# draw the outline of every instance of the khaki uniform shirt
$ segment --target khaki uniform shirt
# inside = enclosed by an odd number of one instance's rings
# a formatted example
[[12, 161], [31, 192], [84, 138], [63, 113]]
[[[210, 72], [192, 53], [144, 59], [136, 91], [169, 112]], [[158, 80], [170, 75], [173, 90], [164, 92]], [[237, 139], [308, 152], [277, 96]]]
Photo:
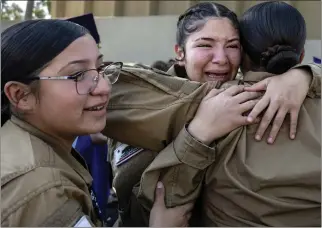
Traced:
[[[118, 197], [120, 218], [119, 225], [126, 226], [148, 226], [148, 213], [137, 201], [138, 184], [145, 169], [149, 166], [160, 150], [167, 151], [173, 151], [169, 153], [174, 153], [174, 150], [183, 157], [194, 159], [197, 152], [200, 156], [204, 156], [200, 161], [200, 165], [207, 166], [213, 162], [213, 158], [208, 154], [214, 154], [215, 149], [208, 147], [194, 139], [186, 130], [183, 125], [179, 127], [180, 133], [175, 139], [167, 139], [161, 142], [157, 148], [151, 148], [143, 149], [130, 141], [117, 140], [118, 137], [113, 137], [114, 139], [109, 138], [108, 143], [109, 159], [111, 163], [113, 171], [113, 186]], [[123, 87], [119, 89], [113, 85], [112, 90], [111, 106], [117, 109], [119, 104], [126, 108], [132, 106], [128, 97], [124, 97], [122, 92], [135, 87], [129, 83], [127, 88]], [[108, 127], [105, 128], [102, 133], [107, 136], [113, 133], [120, 133], [126, 135], [124, 138], [132, 139], [134, 137], [127, 134], [127, 129], [133, 126], [118, 125], [118, 122], [112, 122], [110, 118], [115, 119], [113, 114], [107, 118]], [[127, 74], [127, 69], [142, 72], [142, 75], [147, 77], [152, 73], [161, 75], [163, 81], [169, 75], [164, 72], [154, 69], [154, 71], [149, 71], [149, 68], [139, 64], [135, 65], [130, 65], [126, 64], [123, 68], [122, 74]], [[147, 142], [158, 142], [150, 139], [154, 136], [146, 132], [141, 136], [146, 135], [141, 139]], [[155, 130], [161, 127], [165, 128], [168, 126], [162, 126], [162, 122], [154, 123]], [[149, 100], [153, 103], [159, 94], [154, 94]], [[117, 102], [118, 97], [124, 100], [119, 103]], [[164, 146], [170, 143], [168, 147], [164, 148]], [[141, 118], [145, 118], [143, 112]], [[182, 110], [182, 114], [187, 110]], [[140, 93], [135, 96], [143, 95]], [[161, 96], [163, 91], [160, 92]]]
[[82, 222], [89, 225], [101, 225], [94, 210], [89, 189], [92, 183], [92, 179], [81, 156], [75, 151], [63, 146], [55, 139], [23, 121], [13, 116], [10, 120], [6, 122], [0, 130], [1, 140], [1, 226], [26, 226], [30, 227], [43, 226], [43, 227], [50, 226], [62, 227], [67, 226], [74, 226], [78, 223]]
[[[167, 74], [145, 69], [141, 67], [129, 67], [125, 66], [119, 80], [114, 86], [110, 103], [108, 109], [109, 114], [107, 120], [107, 126], [104, 133], [108, 136], [131, 145], [148, 149], [152, 151], [159, 151], [165, 148], [168, 153], [164, 152], [159, 153], [156, 161], [162, 161], [161, 163], [153, 162], [146, 171], [141, 180], [141, 186], [137, 193], [146, 209], [150, 209], [152, 205], [156, 183], [159, 178], [165, 182], [167, 195], [166, 202], [168, 206], [173, 206], [195, 200], [202, 188], [202, 180], [206, 179], [207, 170], [206, 168], [218, 159], [216, 148], [209, 149], [204, 144], [202, 149], [198, 149], [193, 152], [185, 149], [178, 149], [177, 143], [170, 143], [174, 140], [180, 141], [175, 137], [181, 134], [189, 134], [181, 127], [193, 118], [195, 112], [201, 100], [208, 91], [213, 88], [219, 88], [219, 83], [203, 83], [193, 82], [182, 78], [172, 77]], [[314, 65], [302, 66], [312, 70], [313, 78], [308, 97], [316, 97], [320, 96], [320, 67]], [[192, 143], [187, 140], [185, 140], [188, 145]], [[131, 172], [136, 172], [134, 167]], [[188, 186], [192, 186], [193, 190]]]

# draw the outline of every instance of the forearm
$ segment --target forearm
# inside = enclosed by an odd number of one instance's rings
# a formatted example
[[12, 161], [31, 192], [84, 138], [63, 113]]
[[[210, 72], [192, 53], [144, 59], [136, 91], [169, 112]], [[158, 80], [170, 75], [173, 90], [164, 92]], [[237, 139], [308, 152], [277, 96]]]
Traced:
[[142, 175], [138, 197], [144, 207], [148, 209], [151, 209], [154, 198], [154, 190], [159, 180], [165, 185], [166, 197], [165, 201], [167, 207], [173, 207], [195, 201], [199, 195], [201, 190], [206, 168], [215, 161], [216, 153], [216, 148], [212, 148], [198, 141], [192, 137], [185, 126], [181, 131], [176, 139], [163, 150], [158, 155]]

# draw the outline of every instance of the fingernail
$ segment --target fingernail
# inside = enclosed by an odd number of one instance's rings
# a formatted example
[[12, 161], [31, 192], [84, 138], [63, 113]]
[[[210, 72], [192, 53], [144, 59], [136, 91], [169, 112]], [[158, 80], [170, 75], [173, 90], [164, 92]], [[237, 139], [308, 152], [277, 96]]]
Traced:
[[268, 143], [272, 144], [273, 142], [273, 138], [271, 137], [268, 138]]
[[295, 139], [295, 134], [292, 134], [291, 137], [291, 139]]
[[160, 189], [163, 187], [163, 184], [160, 182], [157, 183], [157, 188]]
[[247, 121], [250, 122], [254, 121], [253, 120], [253, 118], [251, 117], [247, 117]]
[[255, 139], [259, 141], [261, 139], [260, 136], [261, 135], [257, 135], [256, 134]]

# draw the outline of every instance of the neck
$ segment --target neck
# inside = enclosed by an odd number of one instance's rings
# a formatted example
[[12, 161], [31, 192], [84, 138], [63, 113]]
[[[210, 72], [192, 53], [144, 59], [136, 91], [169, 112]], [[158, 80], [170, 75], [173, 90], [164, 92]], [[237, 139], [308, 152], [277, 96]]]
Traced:
[[61, 132], [56, 131], [48, 126], [39, 121], [39, 118], [36, 122], [30, 119], [26, 121], [28, 122], [28, 123], [36, 128], [42, 132], [55, 139], [59, 144], [65, 148], [69, 148], [68, 149], [69, 152], [72, 147], [72, 145], [77, 136], [63, 133]]

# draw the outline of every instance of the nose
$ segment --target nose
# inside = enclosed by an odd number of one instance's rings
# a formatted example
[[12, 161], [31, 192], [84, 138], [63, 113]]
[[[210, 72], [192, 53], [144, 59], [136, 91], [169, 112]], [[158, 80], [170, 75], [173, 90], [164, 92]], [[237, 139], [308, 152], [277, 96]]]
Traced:
[[212, 62], [216, 64], [223, 65], [227, 64], [228, 63], [228, 59], [226, 51], [224, 47], [218, 47], [214, 49], [213, 57]]
[[93, 91], [90, 93], [93, 95], [109, 95], [111, 91], [111, 84], [108, 79], [103, 78], [101, 74], [99, 77], [100, 77], [97, 85]]

